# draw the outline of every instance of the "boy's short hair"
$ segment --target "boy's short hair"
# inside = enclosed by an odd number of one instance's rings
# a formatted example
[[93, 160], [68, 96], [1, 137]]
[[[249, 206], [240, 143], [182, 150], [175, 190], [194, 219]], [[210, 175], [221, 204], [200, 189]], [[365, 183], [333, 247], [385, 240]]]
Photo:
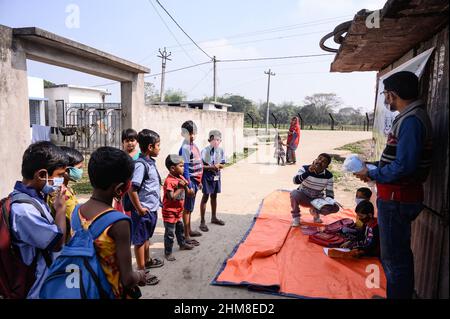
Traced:
[[47, 171], [50, 177], [56, 169], [61, 168], [67, 167], [68, 163], [68, 159], [66, 154], [61, 150], [61, 148], [48, 141], [41, 141], [30, 145], [25, 151], [23, 155], [21, 173], [24, 179], [34, 179], [34, 173], [39, 170], [44, 169], [48, 170]]
[[184, 135], [186, 131], [190, 134], [188, 135], [196, 134], [197, 132], [197, 127], [195, 123], [191, 120], [188, 120], [183, 123], [181, 127], [182, 128], [182, 132]]
[[176, 154], [170, 154], [166, 157], [165, 164], [166, 167], [169, 171], [170, 169], [170, 167], [175, 166], [179, 164], [184, 161], [183, 157]]
[[88, 173], [90, 182], [93, 188], [105, 190], [114, 184], [124, 183], [131, 179], [134, 169], [134, 163], [130, 156], [121, 150], [113, 147], [100, 147], [92, 153], [88, 165]]
[[362, 214], [365, 215], [374, 215], [374, 207], [372, 203], [368, 200], [363, 200], [357, 205], [355, 209], [356, 213]]
[[331, 162], [331, 156], [329, 154], [325, 153], [322, 153], [317, 156], [320, 157], [320, 156], [324, 157], [328, 160], [328, 164], [332, 163]]
[[159, 142], [160, 142], [160, 138], [159, 134], [151, 130], [147, 129], [143, 129], [143, 130], [139, 132], [137, 138], [141, 152], [144, 153], [148, 150], [148, 146], [150, 145], [154, 145]]
[[65, 146], [60, 146], [61, 150], [65, 153], [68, 159], [68, 165], [66, 166], [72, 167], [84, 161], [84, 156], [77, 150], [73, 148]]
[[362, 187], [358, 189], [357, 188], [357, 192], [359, 192], [363, 194], [365, 198], [370, 199], [372, 195], [372, 191], [368, 188], [366, 187]]
[[211, 141], [213, 139], [217, 137], [221, 139], [222, 137], [222, 135], [220, 131], [218, 130], [211, 130], [209, 133], [209, 141]]
[[126, 129], [125, 128], [122, 132], [122, 142], [123, 142], [128, 139], [136, 139], [137, 141], [138, 135], [138, 134], [134, 129], [130, 128]]

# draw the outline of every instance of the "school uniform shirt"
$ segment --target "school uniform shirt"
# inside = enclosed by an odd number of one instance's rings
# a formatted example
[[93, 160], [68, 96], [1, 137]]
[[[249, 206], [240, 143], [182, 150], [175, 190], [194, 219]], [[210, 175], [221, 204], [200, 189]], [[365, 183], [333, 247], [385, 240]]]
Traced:
[[162, 214], [164, 222], [175, 223], [181, 219], [183, 211], [184, 206], [185, 194], [184, 190], [175, 198], [171, 200], [167, 195], [167, 191], [171, 191], [174, 192], [181, 188], [184, 189], [179, 183], [180, 180], [187, 182], [183, 176], [176, 177], [170, 174], [169, 174], [166, 179], [164, 183], [163, 190], [164, 193], [163, 202]]
[[132, 179], [131, 182], [132, 186], [136, 189], [141, 189], [138, 193], [139, 199], [142, 206], [148, 209], [152, 212], [156, 212], [162, 205], [160, 192], [161, 188], [161, 179], [159, 173], [157, 169], [155, 160], [150, 157], [146, 157], [141, 154], [140, 158], [144, 158], [148, 173], [148, 177], [144, 181], [145, 173], [145, 168], [143, 163], [139, 161], [136, 161]]
[[293, 180], [294, 184], [300, 184], [298, 189], [303, 191], [307, 195], [312, 198], [323, 197], [323, 192], [325, 191], [327, 197], [334, 198], [333, 183], [333, 174], [326, 169], [320, 174], [312, 173], [309, 170], [310, 165], [305, 165], [300, 168], [297, 174]]
[[189, 182], [190, 186], [192, 182], [191, 179], [197, 183], [197, 184], [201, 184], [203, 172], [203, 164], [200, 151], [196, 145], [185, 140], [184, 140], [182, 145], [179, 151], [179, 155], [183, 157], [184, 163], [184, 170], [183, 177]]
[[[37, 255], [36, 273], [36, 280], [29, 292], [27, 298], [34, 299], [38, 299], [43, 282], [48, 274], [48, 268], [41, 252], [38, 252], [37, 249], [49, 251], [50, 252], [61, 239], [63, 233], [55, 223], [53, 218], [43, 196], [34, 189], [26, 186], [20, 182], [16, 182], [13, 193], [11, 194], [24, 193], [32, 197], [43, 209], [45, 213], [45, 219], [41, 214], [33, 205], [25, 203], [13, 203], [11, 206], [11, 227], [13, 242], [19, 249], [22, 260], [26, 265], [31, 265]], [[57, 256], [53, 253], [49, 253], [52, 260]]]
[[[210, 145], [209, 145], [202, 150], [201, 155], [202, 160], [206, 165], [211, 166], [218, 164], [224, 164], [226, 163], [224, 151], [223, 149], [219, 147], [215, 148]], [[204, 174], [220, 175], [220, 169], [218, 172], [210, 171], [204, 171]]]

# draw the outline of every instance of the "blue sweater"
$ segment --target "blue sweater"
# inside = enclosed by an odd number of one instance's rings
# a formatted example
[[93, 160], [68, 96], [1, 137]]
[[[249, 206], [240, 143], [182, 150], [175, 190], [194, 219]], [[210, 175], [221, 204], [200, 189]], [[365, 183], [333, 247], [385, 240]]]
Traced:
[[392, 183], [403, 177], [410, 175], [417, 169], [423, 147], [425, 135], [425, 128], [419, 119], [413, 116], [404, 119], [399, 131], [396, 157], [394, 161], [389, 164], [370, 171], [368, 174], [371, 179], [379, 183], [384, 184]]

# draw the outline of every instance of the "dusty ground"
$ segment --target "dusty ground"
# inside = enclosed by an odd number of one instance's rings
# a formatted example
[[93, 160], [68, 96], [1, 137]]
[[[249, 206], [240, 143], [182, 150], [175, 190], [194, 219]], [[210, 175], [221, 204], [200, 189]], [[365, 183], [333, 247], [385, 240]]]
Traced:
[[[265, 298], [281, 298], [281, 297], [247, 291], [245, 288], [241, 288], [214, 286], [209, 285], [224, 261], [248, 229], [262, 199], [273, 191], [279, 189], [295, 189], [292, 180], [300, 165], [309, 164], [322, 152], [344, 155], [351, 152], [334, 149], [346, 144], [371, 138], [371, 132], [329, 131], [302, 131], [299, 147], [297, 151], [297, 165], [280, 167], [275, 164], [272, 145], [259, 145], [258, 150], [247, 158], [228, 168], [223, 171], [222, 193], [218, 198], [218, 216], [226, 222], [225, 226], [214, 225], [209, 223], [210, 211], [208, 206], [207, 217], [209, 231], [198, 238], [201, 244], [192, 251], [178, 251], [177, 245], [174, 246], [174, 254], [178, 260], [171, 262], [166, 262], [162, 268], [153, 269], [153, 273], [161, 279], [159, 285], [142, 287], [143, 298], [181, 298], [186, 299], [209, 298], [219, 299], [230, 298], [246, 298], [250, 299]], [[345, 207], [353, 207], [355, 189], [366, 185], [351, 176], [342, 176], [335, 186], [335, 197]], [[163, 257], [163, 239], [164, 229], [160, 215], [159, 221], [152, 240], [151, 252], [153, 257]], [[194, 227], [199, 228], [199, 203], [201, 195], [199, 193], [192, 218]], [[338, 171], [341, 164], [334, 162], [332, 169]]]

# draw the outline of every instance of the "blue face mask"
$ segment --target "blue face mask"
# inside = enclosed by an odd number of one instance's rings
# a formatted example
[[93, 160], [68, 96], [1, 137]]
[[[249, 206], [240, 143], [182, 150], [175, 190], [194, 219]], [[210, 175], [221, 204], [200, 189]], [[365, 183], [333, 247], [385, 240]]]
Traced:
[[71, 180], [76, 182], [81, 180], [83, 175], [83, 169], [81, 169], [74, 167], [70, 167], [68, 168], [69, 172], [68, 174], [70, 179]]
[[54, 192], [58, 190], [64, 182], [64, 178], [62, 177], [56, 177], [49, 180], [53, 180], [53, 185], [51, 185], [50, 186], [48, 177], [47, 176], [46, 183], [43, 188], [42, 191], [45, 195], [47, 195]]

